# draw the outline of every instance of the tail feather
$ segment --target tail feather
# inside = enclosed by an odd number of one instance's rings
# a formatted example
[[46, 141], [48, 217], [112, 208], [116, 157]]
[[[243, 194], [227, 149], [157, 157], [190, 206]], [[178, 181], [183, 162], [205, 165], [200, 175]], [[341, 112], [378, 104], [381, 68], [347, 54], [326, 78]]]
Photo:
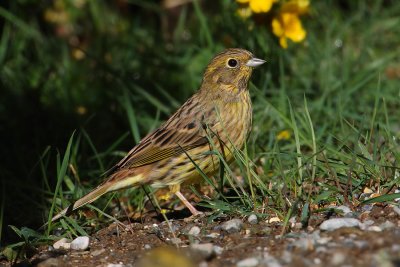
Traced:
[[63, 210], [53, 217], [51, 221], [53, 222], [66, 215], [74, 211], [87, 204], [91, 203], [103, 195], [109, 192], [121, 189], [123, 188], [132, 187], [138, 184], [143, 181], [143, 175], [139, 174], [131, 177], [126, 177], [122, 179], [110, 179], [108, 180], [86, 195], [79, 199], [68, 207]]
[[106, 193], [110, 191], [112, 191], [108, 189], [112, 186], [111, 185], [106, 183], [106, 184], [101, 185], [86, 195], [79, 199], [68, 207], [63, 210], [53, 217], [51, 221], [53, 222], [66, 215], [69, 213], [74, 211], [87, 204], [91, 203]]

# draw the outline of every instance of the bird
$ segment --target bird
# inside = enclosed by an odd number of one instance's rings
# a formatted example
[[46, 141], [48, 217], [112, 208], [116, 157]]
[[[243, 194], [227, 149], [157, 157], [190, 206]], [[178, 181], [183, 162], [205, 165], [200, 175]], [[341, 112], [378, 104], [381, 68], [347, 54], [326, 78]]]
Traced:
[[181, 184], [193, 184], [202, 179], [201, 171], [209, 177], [219, 170], [220, 164], [218, 153], [209, 152], [217, 149], [227, 162], [232, 162], [234, 155], [234, 150], [242, 148], [251, 130], [252, 124], [252, 104], [248, 88], [249, 80], [254, 68], [261, 65], [267, 61], [254, 57], [250, 51], [239, 48], [228, 48], [216, 55], [206, 67], [200, 87], [197, 92], [184, 103], [172, 116], [157, 129], [145, 137], [128, 152], [126, 156], [113, 167], [112, 171], [102, 183], [93, 190], [71, 204], [52, 218], [52, 222], [71, 213], [81, 207], [94, 201], [106, 193], [131, 187], [138, 187], [144, 185], [149, 185], [155, 188], [169, 187], [172, 192], [177, 196], [193, 215], [201, 214], [185, 197], [180, 190]]

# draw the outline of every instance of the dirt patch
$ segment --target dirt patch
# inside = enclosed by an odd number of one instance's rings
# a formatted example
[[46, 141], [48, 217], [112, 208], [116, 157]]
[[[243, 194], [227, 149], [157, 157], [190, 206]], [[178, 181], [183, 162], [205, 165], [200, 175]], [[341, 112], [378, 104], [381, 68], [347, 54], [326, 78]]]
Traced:
[[[220, 221], [208, 222], [206, 216], [202, 218], [172, 220], [168, 222], [158, 222], [154, 218], [144, 223], [131, 223], [125, 222], [121, 225], [114, 223], [91, 236], [89, 248], [85, 251], [63, 250], [56, 250], [51, 247], [41, 247], [35, 255], [27, 261], [19, 263], [24, 265], [55, 266], [114, 266], [108, 264], [120, 264], [117, 266], [155, 266], [154, 260], [161, 266], [232, 266], [342, 266], [400, 266], [400, 217], [391, 206], [382, 207], [375, 206], [369, 211], [353, 211], [343, 216], [336, 217], [359, 219], [360, 225], [355, 227], [344, 227], [331, 231], [323, 231], [319, 230], [319, 224], [327, 219], [326, 214], [321, 213], [314, 216], [309, 226], [303, 229], [300, 224], [292, 220], [285, 235], [280, 235], [283, 226], [283, 222], [274, 222], [260, 221], [255, 224], [250, 224], [246, 218], [240, 218], [244, 224], [232, 232], [224, 229], [224, 223], [232, 218], [226, 218]], [[164, 258], [168, 265], [162, 265]], [[2, 264], [11, 265], [4, 261]], [[205, 244], [200, 246], [194, 244]]]

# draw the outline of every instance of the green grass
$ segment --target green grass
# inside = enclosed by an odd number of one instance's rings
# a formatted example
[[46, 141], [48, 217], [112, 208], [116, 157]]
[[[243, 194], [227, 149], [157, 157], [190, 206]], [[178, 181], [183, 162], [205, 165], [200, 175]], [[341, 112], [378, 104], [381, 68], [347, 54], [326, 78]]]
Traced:
[[[143, 14], [134, 13], [133, 19], [120, 13], [114, 5], [110, 8], [104, 3], [91, 3], [90, 8], [78, 9], [67, 6], [74, 18], [73, 25], [83, 20], [87, 26], [78, 34], [87, 40], [84, 60], [75, 60], [70, 54], [74, 48], [65, 38], [55, 35], [54, 26], [44, 21], [40, 15], [48, 6], [39, 6], [36, 16], [27, 15], [18, 5], [31, 5], [20, 0], [10, 4], [9, 10], [0, 9], [0, 15], [6, 20], [0, 42], [1, 84], [5, 88], [0, 116], [13, 134], [4, 135], [9, 142], [7, 159], [1, 169], [7, 178], [1, 184], [11, 191], [4, 193], [0, 212], [1, 232], [9, 231], [8, 224], [16, 225], [13, 229], [23, 241], [18, 245], [53, 240], [56, 228], [63, 229], [62, 234], [70, 237], [91, 233], [124, 214], [123, 210], [114, 217], [111, 213], [119, 199], [129, 199], [129, 205], [142, 211], [148, 198], [141, 188], [110, 194], [96, 201], [92, 206], [98, 217], [83, 212], [50, 225], [45, 233], [35, 233], [22, 226], [34, 228], [51, 218], [53, 214], [96, 186], [104, 176], [104, 172], [125, 155], [129, 149], [150, 131], [154, 129], [194, 92], [201, 82], [201, 75], [210, 58], [224, 47], [243, 47], [268, 60], [267, 64], [255, 70], [250, 87], [254, 108], [253, 130], [245, 150], [235, 152], [235, 164], [229, 166], [219, 154], [225, 172], [204, 179], [217, 193], [210, 199], [205, 198], [198, 204], [213, 211], [210, 220], [216, 219], [223, 214], [244, 216], [254, 212], [265, 218], [277, 215], [287, 224], [290, 217], [297, 216], [305, 225], [316, 208], [331, 203], [355, 205], [361, 202], [358, 197], [366, 187], [385, 195], [364, 203], [395, 200], [399, 194], [391, 194], [400, 182], [400, 139], [399, 77], [393, 78], [388, 75], [388, 67], [399, 69], [400, 50], [399, 3], [378, 1], [371, 4], [364, 1], [339, 2], [331, 1], [314, 1], [312, 14], [304, 19], [308, 37], [304, 43], [291, 45], [287, 51], [281, 49], [267, 27], [242, 21], [234, 16], [235, 6], [229, 0], [212, 7], [195, 2], [183, 8], [179, 15], [168, 14], [146, 1], [131, 1]], [[41, 121], [48, 122], [36, 130], [16, 124], [12, 117], [25, 118], [23, 110], [34, 110], [38, 105], [41, 110]], [[25, 221], [18, 216], [7, 221], [5, 214], [16, 207], [22, 207], [30, 202]], [[155, 15], [169, 19], [170, 29], [163, 29], [161, 35]], [[277, 134], [285, 129], [292, 134], [289, 140], [277, 140]], [[31, 150], [25, 151], [19, 142], [30, 139], [38, 141], [30, 143]], [[86, 114], [75, 113], [78, 106], [86, 107]], [[15, 99], [19, 100], [14, 107], [9, 104]], [[7, 166], [23, 166], [17, 170]], [[61, 149], [46, 148], [48, 144]], [[9, 232], [7, 240], [13, 240]]]

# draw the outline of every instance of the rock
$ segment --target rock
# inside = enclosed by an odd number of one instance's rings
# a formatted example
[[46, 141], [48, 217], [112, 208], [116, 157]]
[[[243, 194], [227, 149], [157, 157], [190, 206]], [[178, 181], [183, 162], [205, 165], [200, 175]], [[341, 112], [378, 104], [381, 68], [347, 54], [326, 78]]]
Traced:
[[204, 237], [211, 238], [214, 239], [212, 238], [217, 238], [221, 235], [220, 234], [216, 232], [213, 232], [209, 234]]
[[208, 263], [205, 261], [203, 261], [199, 263], [198, 267], [208, 267]]
[[148, 250], [151, 249], [151, 245], [147, 244], [145, 244], [144, 247], [144, 249]]
[[37, 264], [37, 267], [57, 267], [61, 265], [61, 264], [57, 258], [49, 258]]
[[227, 232], [229, 233], [233, 233], [240, 232], [240, 231], [242, 228], [243, 224], [241, 220], [239, 219], [233, 219], [228, 221], [227, 221], [223, 223], [221, 228]]
[[367, 211], [371, 211], [373, 209], [373, 205], [365, 204], [367, 205], [363, 205], [361, 208], [362, 213], [363, 212]]
[[247, 258], [242, 260], [238, 262], [237, 262], [236, 266], [239, 267], [254, 267], [259, 265], [259, 259], [258, 259], [254, 257], [250, 257], [252, 258]]
[[70, 248], [73, 250], [86, 250], [89, 246], [89, 237], [85, 236], [80, 236], [76, 238], [71, 242]]
[[358, 219], [352, 218], [333, 218], [325, 221], [320, 225], [320, 229], [323, 230], [328, 231], [332, 231], [340, 228], [347, 227], [359, 227], [359, 229], [362, 225], [362, 224]]
[[91, 252], [90, 254], [95, 257], [105, 252], [106, 250], [103, 248], [99, 249], [98, 249]]
[[125, 265], [123, 264], [118, 264], [120, 263], [116, 264], [110, 263], [106, 265], [108, 266], [106, 267], [125, 267]]
[[211, 243], [204, 243], [202, 244], [192, 244], [190, 245], [190, 249], [196, 253], [200, 254], [201, 258], [206, 259], [210, 259], [214, 254], [215, 253], [213, 244]]
[[248, 218], [247, 221], [251, 224], [256, 224], [258, 223], [258, 219], [256, 215], [255, 214], [251, 214]]
[[391, 229], [395, 227], [395, 224], [390, 221], [386, 220], [388, 221], [386, 221], [383, 223], [378, 226], [383, 230]]
[[60, 240], [56, 241], [53, 245], [54, 249], [70, 249], [71, 244], [69, 240], [66, 238], [61, 238]]
[[201, 230], [198, 226], [194, 226], [189, 230], [188, 234], [194, 236], [198, 236], [200, 234]]

